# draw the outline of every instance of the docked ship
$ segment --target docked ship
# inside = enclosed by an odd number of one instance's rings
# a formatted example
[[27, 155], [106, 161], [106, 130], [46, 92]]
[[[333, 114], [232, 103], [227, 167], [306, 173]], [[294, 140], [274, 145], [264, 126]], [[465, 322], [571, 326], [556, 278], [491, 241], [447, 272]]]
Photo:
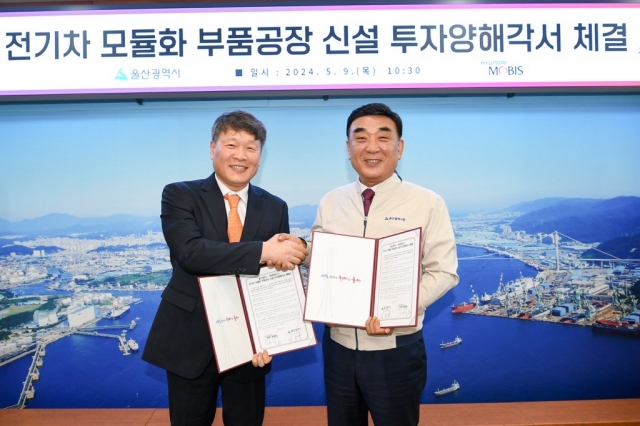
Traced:
[[460, 387], [459, 383], [455, 380], [454, 380], [451, 386], [447, 388], [442, 389], [442, 390], [438, 388], [435, 392], [436, 397], [437, 396], [441, 396], [457, 391]]
[[623, 321], [609, 320], [601, 319], [595, 321], [592, 325], [592, 331], [599, 331], [631, 335], [638, 337], [640, 337], [640, 324], [631, 322]]
[[480, 301], [471, 284], [470, 283], [470, 287], [472, 294], [472, 296], [469, 302], [463, 302], [457, 305], [451, 305], [452, 313], [460, 313], [469, 311], [473, 309], [480, 304]]
[[27, 399], [33, 399], [35, 395], [35, 390], [33, 386], [34, 385], [30, 385], [28, 389], [25, 393], [26, 400]]
[[503, 307], [505, 306], [507, 297], [507, 293], [505, 292], [498, 292], [493, 294], [491, 298], [490, 303], [492, 306]]
[[136, 340], [130, 339], [127, 342], [127, 346], [134, 352], [138, 350], [139, 348], [139, 346], [137, 342], [134, 341]]
[[452, 313], [460, 313], [468, 311], [472, 309], [476, 306], [476, 304], [472, 302], [462, 302], [461, 304], [457, 305], [452, 305], [451, 310], [452, 308]]
[[117, 306], [109, 305], [107, 306], [100, 306], [96, 308], [96, 317], [110, 319], [114, 319], [118, 318], [123, 315], [130, 310], [130, 306], [126, 305], [122, 306]]
[[480, 304], [482, 305], [486, 305], [490, 303], [492, 298], [492, 295], [489, 294], [485, 291], [481, 297], [480, 298]]
[[114, 307], [106, 313], [106, 318], [110, 318], [114, 319], [119, 317], [121, 316], [128, 311], [129, 311], [130, 307], [127, 305], [119, 307]]
[[457, 336], [453, 341], [449, 342], [442, 342], [440, 345], [441, 349], [452, 347], [457, 345], [461, 343], [462, 341], [462, 339]]
[[506, 291], [512, 293], [525, 293], [529, 290], [535, 287], [534, 279], [529, 277], [524, 277], [520, 276], [520, 278], [510, 282], [504, 286]]

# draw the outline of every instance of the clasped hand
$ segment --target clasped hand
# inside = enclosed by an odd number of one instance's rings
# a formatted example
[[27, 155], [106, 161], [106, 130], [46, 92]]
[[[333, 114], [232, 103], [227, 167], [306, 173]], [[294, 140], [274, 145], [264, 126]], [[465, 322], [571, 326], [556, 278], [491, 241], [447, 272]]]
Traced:
[[301, 264], [307, 255], [307, 250], [303, 242], [298, 238], [289, 234], [276, 234], [267, 241], [263, 243], [261, 262], [266, 262], [267, 266], [274, 267], [279, 270], [291, 270], [297, 265]]

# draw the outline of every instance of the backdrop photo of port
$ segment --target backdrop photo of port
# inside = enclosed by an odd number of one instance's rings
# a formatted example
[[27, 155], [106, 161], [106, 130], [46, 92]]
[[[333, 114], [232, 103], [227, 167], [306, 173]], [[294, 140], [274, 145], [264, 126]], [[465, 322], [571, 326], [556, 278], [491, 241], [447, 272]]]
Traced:
[[[640, 95], [443, 98], [388, 98], [384, 100], [404, 118], [405, 153], [397, 171], [403, 179], [432, 189], [444, 197], [452, 217], [458, 248], [460, 284], [427, 310], [423, 332], [427, 348], [429, 375], [422, 403], [458, 403], [627, 398], [640, 398], [640, 368], [630, 361], [640, 349], [640, 308], [640, 176], [636, 162], [640, 155]], [[249, 110], [266, 123], [269, 135], [254, 183], [284, 198], [290, 207], [290, 223], [293, 234], [307, 238], [321, 195], [356, 178], [345, 153], [345, 121], [350, 111], [370, 99], [170, 102], [0, 106], [0, 285], [0, 407], [70, 408], [167, 407], [165, 372], [139, 359], [171, 268], [159, 216], [160, 194], [165, 183], [206, 177], [211, 171], [208, 128], [221, 112], [239, 108]], [[268, 377], [267, 405], [325, 405], [321, 346], [276, 356], [273, 371]], [[324, 326], [315, 325], [316, 335], [321, 340]]]

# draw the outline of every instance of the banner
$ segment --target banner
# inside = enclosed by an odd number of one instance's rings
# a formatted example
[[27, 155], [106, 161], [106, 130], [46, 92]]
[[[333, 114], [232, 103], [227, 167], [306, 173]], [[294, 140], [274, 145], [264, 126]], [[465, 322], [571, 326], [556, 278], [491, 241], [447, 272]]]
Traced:
[[640, 87], [640, 3], [610, 3], [600, 4], [396, 5], [99, 10], [0, 13], [0, 95], [17, 95], [198, 92], [239, 92], [380, 89], [534, 88], [557, 87]]

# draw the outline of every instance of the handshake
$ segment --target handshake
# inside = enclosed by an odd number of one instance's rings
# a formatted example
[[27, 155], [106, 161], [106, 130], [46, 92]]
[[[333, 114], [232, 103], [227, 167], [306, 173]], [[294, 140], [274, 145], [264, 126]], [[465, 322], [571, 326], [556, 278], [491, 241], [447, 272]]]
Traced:
[[275, 235], [268, 240], [263, 245], [260, 261], [270, 267], [274, 267], [279, 270], [290, 270], [304, 261], [308, 253], [305, 242], [299, 238], [289, 234], [280, 233]]

